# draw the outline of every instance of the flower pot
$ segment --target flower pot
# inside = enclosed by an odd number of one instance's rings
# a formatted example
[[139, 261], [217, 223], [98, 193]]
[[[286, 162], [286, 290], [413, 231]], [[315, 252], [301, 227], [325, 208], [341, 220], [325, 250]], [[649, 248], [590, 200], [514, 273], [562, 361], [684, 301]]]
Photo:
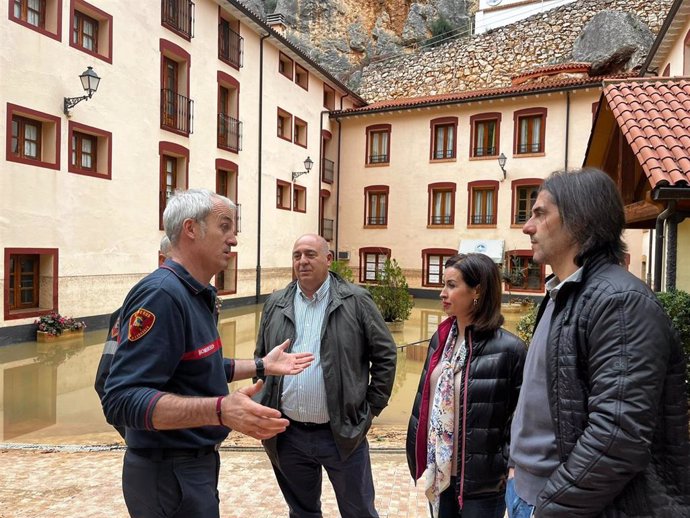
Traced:
[[402, 332], [404, 327], [404, 321], [400, 320], [401, 321], [397, 321], [389, 322], [387, 321], [385, 322], [387, 326], [391, 333], [400, 332]]
[[67, 341], [74, 340], [83, 339], [84, 335], [84, 328], [79, 330], [67, 330], [63, 331], [61, 335], [53, 335], [49, 333], [41, 331], [37, 331], [36, 341], [40, 343], [51, 343]]

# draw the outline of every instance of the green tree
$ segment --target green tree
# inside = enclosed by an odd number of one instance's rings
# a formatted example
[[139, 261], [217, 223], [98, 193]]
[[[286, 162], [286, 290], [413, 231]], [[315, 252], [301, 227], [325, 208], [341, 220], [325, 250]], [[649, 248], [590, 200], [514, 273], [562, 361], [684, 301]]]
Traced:
[[354, 282], [354, 275], [352, 270], [349, 266], [345, 261], [336, 260], [331, 262], [330, 270], [349, 282]]
[[401, 268], [395, 259], [391, 260], [387, 259], [382, 268], [377, 274], [377, 284], [368, 287], [373, 299], [380, 311], [385, 321], [389, 322], [404, 321], [410, 316], [414, 302], [412, 297], [409, 292], [408, 284]]

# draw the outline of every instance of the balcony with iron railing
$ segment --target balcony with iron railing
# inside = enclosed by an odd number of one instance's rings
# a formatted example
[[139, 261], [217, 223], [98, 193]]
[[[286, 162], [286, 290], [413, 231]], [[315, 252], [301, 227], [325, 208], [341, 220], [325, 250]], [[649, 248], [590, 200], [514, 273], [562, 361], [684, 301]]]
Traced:
[[334, 162], [323, 157], [322, 162], [322, 181], [326, 183], [333, 183], [334, 179]]
[[495, 156], [497, 152], [497, 151], [495, 146], [490, 146], [488, 147], [475, 147], [474, 152], [474, 157], [484, 157]]
[[217, 139], [217, 144], [219, 148], [235, 152], [241, 151], [242, 122], [226, 114], [220, 113], [218, 114]]
[[193, 36], [193, 30], [194, 12], [195, 4], [190, 0], [162, 0], [161, 4], [162, 24], [172, 30], [190, 40]]
[[433, 154], [433, 159], [435, 160], [446, 159], [450, 159], [455, 158], [454, 150], [450, 149], [447, 149], [443, 150], [435, 150]]
[[522, 224], [526, 223], [529, 218], [529, 213], [523, 212], [522, 213], [518, 213], [514, 215], [514, 224]]
[[378, 164], [387, 163], [389, 162], [389, 158], [388, 154], [383, 154], [375, 155], [371, 154], [373, 155], [369, 155], [368, 163], [371, 164]]
[[437, 215], [433, 215], [432, 217], [431, 215], [431, 220], [430, 224], [433, 225], [449, 225], [453, 223], [452, 221], [452, 217], [449, 215], [443, 215], [441, 216]]
[[524, 143], [518, 144], [517, 149], [517, 153], [519, 154], [538, 153], [542, 152], [541, 143], [537, 142], [538, 143]]
[[369, 225], [377, 225], [379, 226], [386, 225], [388, 219], [384, 216], [368, 216], [366, 219], [366, 224]]
[[321, 235], [325, 240], [329, 241], [333, 240], [334, 230], [334, 220], [325, 218], [322, 218]]
[[219, 26], [218, 41], [218, 58], [236, 68], [241, 68], [243, 65], [243, 38], [226, 24], [222, 22]]
[[496, 225], [496, 216], [492, 214], [476, 214], [470, 216], [470, 225]]
[[193, 101], [187, 97], [181, 95], [170, 89], [161, 89], [161, 127], [175, 132], [187, 135], [193, 132]]

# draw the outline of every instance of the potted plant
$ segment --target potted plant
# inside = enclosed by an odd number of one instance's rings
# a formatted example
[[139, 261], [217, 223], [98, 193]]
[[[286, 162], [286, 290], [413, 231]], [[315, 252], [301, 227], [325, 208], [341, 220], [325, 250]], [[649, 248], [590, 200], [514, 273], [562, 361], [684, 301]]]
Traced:
[[382, 268], [377, 274], [377, 284], [368, 287], [374, 301], [392, 332], [401, 330], [404, 322], [410, 315], [414, 304], [413, 299], [409, 292], [408, 284], [401, 268], [395, 259], [391, 260], [387, 259]]
[[37, 327], [37, 341], [40, 342], [54, 341], [61, 338], [64, 339], [82, 336], [87, 325], [82, 321], [77, 321], [70, 317], [65, 317], [56, 312], [52, 312], [42, 316], [34, 322]]
[[688, 363], [686, 373], [686, 384], [688, 396], [690, 400], [690, 294], [681, 290], [672, 290], [672, 291], [656, 293], [657, 297], [663, 306], [679, 336], [680, 340], [685, 352]]

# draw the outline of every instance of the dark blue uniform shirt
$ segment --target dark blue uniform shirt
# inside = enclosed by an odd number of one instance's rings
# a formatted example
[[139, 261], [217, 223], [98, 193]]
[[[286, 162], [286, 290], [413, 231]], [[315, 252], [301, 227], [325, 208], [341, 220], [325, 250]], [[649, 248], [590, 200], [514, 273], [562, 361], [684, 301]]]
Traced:
[[169, 259], [161, 267], [143, 279], [128, 293], [122, 308], [118, 345], [105, 386], [105, 394], [102, 401], [104, 413], [109, 423], [126, 426], [126, 444], [134, 448], [195, 448], [216, 444], [227, 437], [228, 429], [220, 426], [209, 426], [187, 429], [156, 431], [152, 423], [152, 414], [158, 400], [164, 393], [209, 397], [228, 394], [228, 384], [232, 379], [235, 362], [223, 359], [221, 342], [214, 315], [216, 294], [213, 286], [200, 284], [183, 266]]

